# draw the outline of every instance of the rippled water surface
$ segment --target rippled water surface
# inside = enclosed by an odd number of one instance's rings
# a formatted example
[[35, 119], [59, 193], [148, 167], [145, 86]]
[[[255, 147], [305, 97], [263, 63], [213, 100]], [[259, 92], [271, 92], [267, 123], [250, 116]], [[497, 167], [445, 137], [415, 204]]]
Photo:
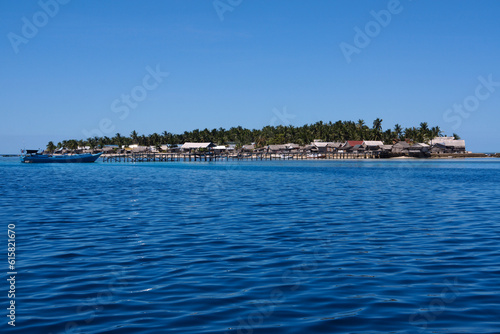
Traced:
[[[0, 162], [1, 217], [4, 231], [9, 223], [16, 224], [17, 279], [16, 284], [16, 331], [24, 333], [415, 333], [499, 333], [500, 327], [500, 160], [393, 161], [347, 161], [174, 163], [106, 164], [20, 164], [17, 159], [3, 158]], [[4, 312], [2, 330], [8, 330], [6, 311], [8, 286], [5, 282], [2, 300]], [[5, 230], [0, 239], [3, 249], [7, 249], [7, 234]], [[5, 251], [4, 274], [8, 271]]]

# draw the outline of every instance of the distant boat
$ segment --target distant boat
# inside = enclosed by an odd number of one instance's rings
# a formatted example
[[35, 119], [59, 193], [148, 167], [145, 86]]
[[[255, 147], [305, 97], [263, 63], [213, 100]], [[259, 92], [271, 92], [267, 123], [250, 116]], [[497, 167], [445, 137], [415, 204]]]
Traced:
[[100, 157], [102, 153], [93, 154], [89, 153], [83, 154], [65, 155], [67, 154], [59, 155], [53, 155], [39, 154], [37, 150], [25, 150], [27, 151], [22, 151], [21, 160], [22, 163], [91, 163], [96, 161]]

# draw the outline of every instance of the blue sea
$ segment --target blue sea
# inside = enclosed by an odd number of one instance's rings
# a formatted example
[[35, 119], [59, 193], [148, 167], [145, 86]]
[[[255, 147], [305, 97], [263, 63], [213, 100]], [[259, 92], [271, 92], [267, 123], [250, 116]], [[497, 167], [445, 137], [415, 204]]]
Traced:
[[[0, 158], [1, 246], [4, 250], [1, 332], [38, 333], [295, 333], [500, 333], [500, 159], [311, 161], [120, 163], [68, 164], [21, 164], [17, 158]], [[7, 230], [14, 225], [15, 229], [15, 327], [9, 325], [8, 295]]]

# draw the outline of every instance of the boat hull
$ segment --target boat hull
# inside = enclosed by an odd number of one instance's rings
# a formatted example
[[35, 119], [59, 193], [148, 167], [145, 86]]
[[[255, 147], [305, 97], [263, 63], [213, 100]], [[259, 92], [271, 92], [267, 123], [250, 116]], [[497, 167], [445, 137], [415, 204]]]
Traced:
[[54, 156], [44, 155], [33, 155], [21, 156], [21, 162], [26, 163], [92, 163], [96, 161], [100, 157], [102, 153], [96, 154], [89, 154], [67, 155]]

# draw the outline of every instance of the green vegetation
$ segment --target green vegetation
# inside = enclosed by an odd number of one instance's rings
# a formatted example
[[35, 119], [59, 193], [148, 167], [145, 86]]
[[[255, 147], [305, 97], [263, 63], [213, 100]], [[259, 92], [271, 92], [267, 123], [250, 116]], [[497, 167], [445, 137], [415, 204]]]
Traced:
[[[235, 143], [239, 146], [255, 142], [257, 147], [273, 144], [295, 143], [301, 145], [306, 145], [317, 139], [334, 142], [343, 142], [347, 140], [377, 140], [382, 141], [386, 144], [392, 144], [398, 141], [404, 140], [412, 142], [426, 142], [435, 137], [443, 135], [438, 126], [430, 128], [426, 122], [420, 123], [419, 127], [403, 128], [397, 123], [393, 129], [382, 130], [382, 119], [378, 118], [373, 121], [373, 127], [367, 126], [364, 120], [352, 121], [342, 121], [323, 123], [322, 121], [312, 124], [299, 127], [289, 126], [266, 126], [260, 130], [256, 129], [250, 130], [240, 126], [231, 128], [227, 130], [223, 128], [187, 131], [182, 134], [175, 134], [165, 131], [161, 134], [155, 133], [148, 135], [140, 135], [134, 130], [128, 138], [118, 133], [112, 138], [106, 136], [90, 138], [83, 140], [66, 140], [58, 143], [57, 148], [75, 149], [79, 146], [88, 146], [92, 149], [98, 147], [102, 148], [106, 145], [125, 145], [138, 144], [142, 146], [159, 146], [163, 144], [181, 144], [187, 142], [211, 142], [221, 145], [231, 142]], [[48, 151], [50, 144], [54, 145], [51, 141], [47, 146]]]
[[50, 152], [55, 152], [53, 151], [57, 148], [56, 147], [52, 141], [49, 141], [49, 142], [46, 147], [46, 150]]

